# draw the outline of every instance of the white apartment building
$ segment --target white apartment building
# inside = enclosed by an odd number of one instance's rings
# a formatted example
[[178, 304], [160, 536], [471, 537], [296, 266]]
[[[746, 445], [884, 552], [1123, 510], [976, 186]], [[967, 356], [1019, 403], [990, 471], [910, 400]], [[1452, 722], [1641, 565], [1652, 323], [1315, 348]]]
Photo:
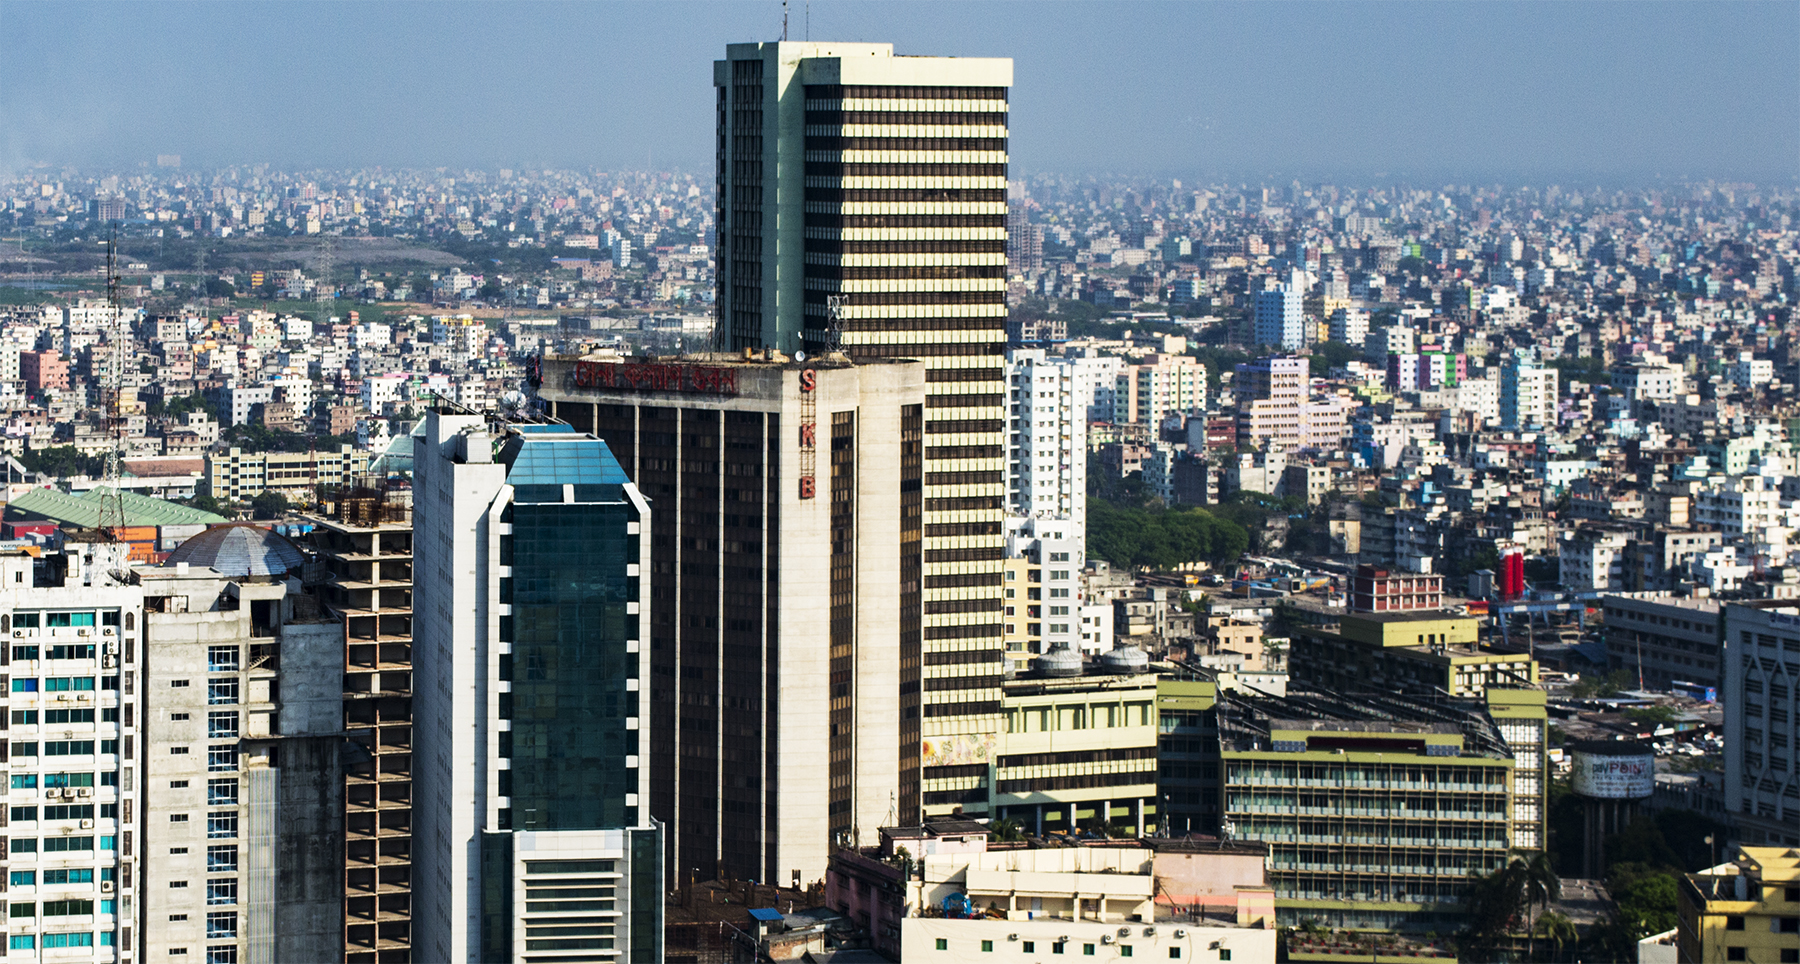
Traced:
[[1304, 272], [1294, 269], [1286, 282], [1274, 282], [1256, 294], [1254, 305], [1254, 334], [1258, 344], [1276, 346], [1288, 351], [1298, 350], [1308, 343], [1304, 325], [1303, 302], [1307, 288]]
[[1332, 312], [1329, 322], [1329, 336], [1331, 341], [1352, 346], [1363, 346], [1369, 333], [1369, 313], [1366, 309], [1351, 307], [1341, 307]]
[[1081, 576], [1085, 561], [1084, 553], [1085, 535], [1080, 526], [1067, 519], [1033, 518], [1009, 522], [1007, 554], [1013, 558], [1023, 558], [1031, 569], [1039, 570], [1037, 579], [1027, 580], [1042, 596], [1041, 600], [1030, 599], [1028, 589], [1007, 584], [1005, 605], [1014, 609], [1008, 620], [1018, 626], [1031, 618], [1028, 610], [1041, 606], [1037, 636], [1041, 641], [1039, 652], [1046, 652], [1060, 644], [1079, 650], [1081, 635], [1080, 614], [1082, 605]]
[[1738, 387], [1747, 391], [1768, 385], [1774, 379], [1774, 362], [1756, 359], [1751, 352], [1745, 351], [1740, 354], [1740, 358], [1729, 366], [1728, 372], [1731, 380]]
[[1561, 582], [1565, 588], [1576, 591], [1597, 590], [1621, 591], [1625, 588], [1623, 551], [1631, 536], [1630, 531], [1582, 527], [1571, 533], [1565, 533], [1558, 545]]
[[128, 570], [126, 545], [71, 541], [62, 552], [43, 554], [16, 549], [0, 556], [0, 631], [6, 635], [6, 701], [8, 770], [4, 859], [9, 913], [6, 929], [9, 960], [118, 962], [138, 960], [131, 938], [140, 882], [159, 880], [132, 845], [140, 824], [136, 709], [143, 610], [143, 590], [117, 575]]
[[1693, 521], [1701, 525], [1715, 527], [1729, 536], [1743, 536], [1768, 527], [1800, 528], [1800, 505], [1782, 498], [1780, 480], [1754, 474], [1730, 477], [1721, 485], [1705, 488], [1696, 493], [1693, 509]]
[[1507, 360], [1501, 369], [1499, 406], [1501, 426], [1508, 429], [1555, 426], [1559, 393], [1558, 370], [1514, 357]]
[[1488, 424], [1497, 424], [1500, 418], [1500, 380], [1491, 377], [1463, 379], [1455, 388], [1455, 410], [1472, 413]]
[[365, 376], [360, 389], [359, 400], [364, 410], [374, 415], [386, 415], [390, 405], [398, 405], [404, 400], [409, 377], [405, 373], [393, 372]]
[[1085, 349], [1067, 358], [1073, 369], [1075, 396], [1079, 405], [1085, 406], [1085, 417], [1088, 422], [1115, 422], [1115, 396], [1117, 376], [1124, 366], [1125, 360], [1115, 355], [1102, 355]]
[[1152, 432], [1159, 431], [1165, 419], [1172, 415], [1184, 415], [1205, 411], [1207, 380], [1206, 367], [1190, 356], [1172, 355], [1150, 355], [1143, 364], [1123, 367], [1115, 377], [1113, 421], [1148, 426]]
[[1729, 604], [1724, 611], [1723, 685], [1719, 700], [1725, 711], [1725, 803], [1744, 843], [1800, 846], [1800, 799], [1793, 794], [1800, 775], [1800, 739], [1796, 739], [1794, 723], [1800, 716], [1800, 606], [1756, 607]]
[[1406, 354], [1416, 352], [1417, 348], [1416, 330], [1399, 323], [1391, 323], [1381, 327], [1369, 330], [1363, 341], [1364, 358], [1385, 365], [1389, 354]]
[[1046, 355], [1043, 349], [1015, 349], [1008, 354], [1007, 377], [1009, 389], [1008, 504], [1010, 515], [1069, 519], [1078, 534], [1085, 524], [1086, 482], [1086, 405], [1079, 395], [1074, 360]]

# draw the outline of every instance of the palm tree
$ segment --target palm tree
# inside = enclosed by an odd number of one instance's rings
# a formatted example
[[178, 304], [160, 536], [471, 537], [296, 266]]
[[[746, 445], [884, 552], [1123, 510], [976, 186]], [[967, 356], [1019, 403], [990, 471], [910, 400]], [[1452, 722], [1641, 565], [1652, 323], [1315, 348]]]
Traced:
[[991, 822], [989, 826], [995, 840], [1000, 841], [1018, 841], [1024, 839], [1022, 826], [1018, 820], [1011, 818], [999, 818]]
[[1564, 948], [1578, 941], [1579, 935], [1574, 924], [1568, 917], [1556, 912], [1547, 912], [1538, 917], [1532, 930], [1533, 937], [1542, 936], [1551, 941], [1554, 948], [1552, 960], [1561, 960]]
[[[1515, 856], [1512, 863], [1521, 867], [1521, 877], [1527, 918], [1531, 917], [1531, 908], [1536, 905], [1547, 911], [1550, 904], [1560, 900], [1560, 878], [1547, 854], [1540, 851], [1527, 858]], [[1528, 933], [1531, 953], [1535, 953], [1536, 930], [1534, 926]]]

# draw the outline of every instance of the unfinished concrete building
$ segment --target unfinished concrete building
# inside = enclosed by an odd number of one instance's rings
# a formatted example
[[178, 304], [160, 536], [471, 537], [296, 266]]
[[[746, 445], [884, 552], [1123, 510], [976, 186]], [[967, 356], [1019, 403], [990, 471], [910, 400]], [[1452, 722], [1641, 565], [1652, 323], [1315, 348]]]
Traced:
[[412, 715], [411, 674], [412, 527], [409, 490], [387, 488], [383, 480], [369, 479], [342, 492], [315, 521], [314, 542], [323, 562], [322, 602], [342, 622], [345, 642], [343, 726], [351, 742], [361, 749], [345, 774], [343, 955], [347, 964], [389, 964], [410, 960], [412, 937]]

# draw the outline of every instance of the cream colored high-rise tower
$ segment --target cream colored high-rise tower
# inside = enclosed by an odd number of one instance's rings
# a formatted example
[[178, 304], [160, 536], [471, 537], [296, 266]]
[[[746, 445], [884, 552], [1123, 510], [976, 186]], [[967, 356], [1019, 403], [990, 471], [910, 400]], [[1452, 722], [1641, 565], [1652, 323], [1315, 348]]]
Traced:
[[922, 813], [986, 812], [1001, 702], [1006, 388], [1004, 377], [1008, 94], [1012, 77], [1011, 59], [894, 56], [892, 44], [784, 43], [729, 44], [726, 59], [715, 62], [718, 149], [717, 341], [720, 349], [767, 348], [812, 354], [841, 350], [854, 359], [920, 358], [928, 369], [924, 433], [922, 605], [914, 654], [902, 664], [903, 735], [917, 734], [917, 755], [902, 751], [898, 811], [903, 820]]

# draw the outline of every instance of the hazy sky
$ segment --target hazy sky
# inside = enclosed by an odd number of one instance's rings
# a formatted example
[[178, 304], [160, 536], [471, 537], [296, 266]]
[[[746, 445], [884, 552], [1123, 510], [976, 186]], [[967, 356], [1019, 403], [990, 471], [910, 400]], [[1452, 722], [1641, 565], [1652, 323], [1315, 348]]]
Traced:
[[[1015, 171], [1318, 176], [1398, 175], [1518, 179], [1714, 177], [1793, 181], [1800, 172], [1800, 2], [1250, 3], [971, 3], [823, 0], [809, 4], [812, 38], [893, 42], [900, 53], [1014, 57], [1012, 156]], [[266, 162], [280, 166], [671, 167], [712, 171], [711, 63], [729, 42], [780, 38], [779, 0], [716, 2], [55, 3], [0, 0], [0, 169], [30, 163], [127, 165], [178, 152], [189, 166]], [[805, 37], [808, 3], [792, 0], [789, 36]]]

